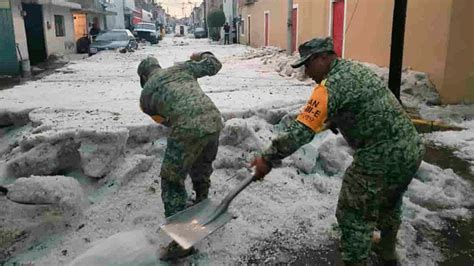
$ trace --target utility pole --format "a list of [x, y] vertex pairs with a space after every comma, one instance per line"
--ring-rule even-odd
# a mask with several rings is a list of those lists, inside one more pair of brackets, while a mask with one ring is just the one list
[[288, 55], [292, 55], [293, 49], [293, 42], [292, 44], [293, 36], [292, 37], [293, 30], [292, 32], [293, 27], [292, 23], [293, 9], [293, 0], [288, 0], [288, 11], [287, 30], [287, 53]]
[[404, 41], [406, 18], [407, 4], [407, 0], [395, 0], [393, 18], [391, 42], [390, 68], [389, 73], [389, 88], [399, 101], [401, 102], [400, 98], [401, 76], [402, 74], [403, 58]]
[[203, 10], [204, 12], [204, 29], [208, 36], [209, 36], [209, 34], [207, 26], [207, 0], [204, 0], [203, 2], [204, 6], [203, 4], [204, 10]]

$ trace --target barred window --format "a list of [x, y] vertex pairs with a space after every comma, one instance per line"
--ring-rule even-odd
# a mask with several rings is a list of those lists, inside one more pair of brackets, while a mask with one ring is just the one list
[[65, 29], [64, 20], [64, 16], [58, 15], [54, 15], [55, 23], [55, 28], [56, 36], [59, 37], [65, 36]]

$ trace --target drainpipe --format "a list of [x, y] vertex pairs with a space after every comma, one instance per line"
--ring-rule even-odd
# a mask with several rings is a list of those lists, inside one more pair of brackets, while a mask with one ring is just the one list
[[208, 39], [209, 37], [209, 33], [207, 25], [207, 9], [206, 11], [207, 7], [207, 0], [204, 0], [203, 2], [204, 6], [203, 4], [204, 21], [204, 29], [207, 34]]
[[288, 11], [287, 30], [287, 51], [288, 55], [292, 55], [292, 50], [293, 46], [292, 42], [293, 38], [292, 33], [292, 26], [293, 28], [292, 22], [293, 4], [293, 0], [288, 0]]
[[405, 32], [405, 28], [407, 5], [407, 0], [395, 0], [393, 18], [391, 42], [390, 68], [389, 73], [389, 88], [399, 101], [401, 104], [400, 95], [401, 80], [403, 61], [404, 38]]

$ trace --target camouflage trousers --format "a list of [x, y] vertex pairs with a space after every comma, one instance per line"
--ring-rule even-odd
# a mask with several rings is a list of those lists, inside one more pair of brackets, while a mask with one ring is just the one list
[[210, 177], [213, 171], [212, 167], [212, 163], [216, 157], [219, 141], [219, 132], [201, 137], [192, 137], [170, 136], [167, 141], [167, 146], [160, 173], [161, 179], [162, 200], [164, 205], [165, 213], [165, 217], [170, 216], [184, 209], [186, 205], [187, 195], [184, 183], [188, 173], [192, 180], [193, 188], [196, 193], [196, 201], [200, 201], [207, 198], [210, 185]]
[[[377, 174], [372, 171], [367, 171], [366, 167], [361, 167], [356, 159], [346, 172], [343, 181], [339, 197], [336, 213], [337, 220], [341, 231], [341, 243], [342, 259], [347, 262], [364, 264], [368, 257], [371, 249], [376, 252], [382, 259], [387, 260], [398, 259], [395, 251], [396, 245], [397, 233], [401, 223], [401, 208], [403, 195], [416, 172], [421, 162], [421, 155], [420, 157], [406, 164], [400, 163], [398, 169], [395, 166], [395, 171]], [[372, 239], [374, 228], [381, 230], [381, 239], [379, 243], [372, 246]], [[424, 151], [420, 150], [420, 154]]]

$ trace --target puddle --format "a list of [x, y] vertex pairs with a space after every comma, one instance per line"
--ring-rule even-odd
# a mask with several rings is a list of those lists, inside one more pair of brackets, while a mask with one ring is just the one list
[[440, 239], [442, 252], [448, 257], [445, 261], [439, 263], [439, 265], [451, 266], [452, 265], [474, 265], [474, 224], [473, 219], [469, 220], [448, 220], [448, 226], [441, 231], [442, 239]]
[[291, 262], [290, 265], [329, 265], [340, 266], [344, 265], [339, 250], [339, 245], [337, 241], [332, 241], [327, 247], [320, 249], [314, 250], [316, 249], [307, 249], [297, 253], [297, 259]]
[[474, 174], [471, 173], [470, 168], [470, 163], [464, 160], [457, 157], [453, 154], [454, 150], [446, 147], [436, 146], [432, 143], [428, 143], [425, 147], [426, 148], [426, 152], [424, 157], [424, 161], [438, 166], [444, 169], [452, 169], [457, 175], [462, 177], [474, 184]]
[[[443, 253], [446, 258], [444, 261], [439, 263], [439, 265], [474, 265], [474, 219], [466, 220], [454, 220], [450, 219], [445, 221], [447, 222], [447, 227], [441, 231], [439, 235], [435, 237], [437, 245], [441, 247]], [[426, 144], [426, 153], [424, 159], [428, 163], [436, 165], [444, 169], [450, 168], [458, 175], [469, 182], [474, 186], [474, 176], [470, 171], [470, 165], [468, 162], [457, 157], [452, 153], [455, 151], [449, 148], [436, 146], [433, 144]]]

